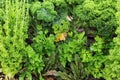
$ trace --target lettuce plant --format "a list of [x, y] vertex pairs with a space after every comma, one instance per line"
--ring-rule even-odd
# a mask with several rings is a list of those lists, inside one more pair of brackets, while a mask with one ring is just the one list
[[116, 27], [117, 27], [115, 14], [117, 10], [116, 7], [116, 0], [112, 1], [114, 0], [97, 1], [97, 0], [92, 1], [90, 0], [85, 0], [80, 4], [76, 5], [73, 9], [73, 14], [77, 17], [79, 18], [79, 22], [82, 23], [79, 25], [85, 28], [91, 27], [96, 28], [96, 32], [94, 34], [105, 37], [105, 38], [110, 37], [108, 38], [112, 38], [112, 37], [114, 34]]
[[83, 47], [85, 43], [84, 33], [79, 34], [75, 33], [75, 34], [71, 39], [69, 38], [71, 40], [67, 40], [64, 42], [59, 43], [58, 45], [59, 57], [62, 65], [65, 67], [67, 62], [72, 62], [73, 60], [73, 55], [77, 54], [81, 54], [80, 50], [81, 51], [85, 48]]
[[119, 65], [120, 60], [119, 55], [120, 57], [120, 50], [119, 52], [120, 48], [120, 5], [119, 7], [120, 1], [118, 1], [117, 4], [117, 8], [118, 12], [116, 13], [118, 28], [117, 26], [116, 33], [117, 35], [113, 40], [114, 43], [112, 48], [111, 46], [111, 49], [109, 50], [109, 54], [105, 64], [104, 74], [103, 77], [107, 80], [119, 80], [120, 78], [120, 73], [119, 75], [120, 71], [120, 63]]
[[103, 76], [102, 74], [104, 66], [105, 60], [106, 62], [106, 57], [103, 52], [104, 46], [104, 40], [98, 36], [95, 37], [95, 41], [90, 47], [90, 51], [83, 51], [82, 56], [81, 54], [82, 62], [85, 63], [85, 67], [86, 73], [91, 74], [96, 78], [99, 78]]

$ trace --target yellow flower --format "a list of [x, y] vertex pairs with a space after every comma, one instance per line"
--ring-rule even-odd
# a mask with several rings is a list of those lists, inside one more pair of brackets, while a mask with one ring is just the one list
[[62, 33], [58, 34], [55, 40], [55, 42], [64, 41], [66, 40], [67, 34], [68, 33]]

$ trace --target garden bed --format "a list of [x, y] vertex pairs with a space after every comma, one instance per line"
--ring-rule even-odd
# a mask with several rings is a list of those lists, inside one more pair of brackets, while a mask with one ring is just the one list
[[120, 59], [119, 60], [120, 51], [119, 53], [120, 47], [120, 13], [119, 4], [120, 4], [119, 0], [0, 0], [0, 70], [1, 68], [0, 75], [0, 80], [15, 80], [13, 79], [20, 80], [119, 80], [120, 78], [120, 63], [119, 65]]

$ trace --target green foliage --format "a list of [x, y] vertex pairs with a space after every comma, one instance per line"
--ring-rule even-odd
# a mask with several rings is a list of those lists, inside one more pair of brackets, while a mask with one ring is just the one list
[[36, 2], [32, 3], [32, 6], [30, 8], [32, 16], [33, 15], [35, 15], [36, 11], [40, 9], [41, 7], [41, 2]]
[[97, 35], [95, 38], [95, 42], [96, 41], [90, 48], [90, 49], [93, 53], [94, 51], [96, 55], [98, 53], [103, 54], [103, 52], [102, 51], [104, 43], [102, 39], [103, 38], [98, 37]]
[[119, 52], [120, 48], [120, 8], [119, 10], [120, 5], [119, 7], [120, 2], [118, 0], [117, 6], [118, 12], [116, 13], [118, 28], [117, 26], [116, 32], [117, 36], [113, 39], [114, 45], [109, 51], [110, 54], [109, 54], [107, 59], [105, 63], [104, 75], [103, 75], [105, 79], [110, 80], [119, 80], [120, 78], [120, 74], [119, 76], [120, 70], [120, 63], [119, 65], [120, 60], [119, 55], [120, 57], [120, 50]]
[[[54, 39], [54, 37], [51, 33], [51, 35], [47, 37], [45, 33], [42, 31], [40, 31], [38, 35], [33, 39], [34, 41], [34, 43], [32, 45], [34, 50], [38, 53], [42, 55], [48, 54], [46, 55], [50, 56], [55, 50]], [[41, 45], [42, 45], [42, 46], [41, 47]]]
[[59, 55], [61, 63], [65, 68], [67, 61], [70, 62], [74, 61], [73, 60], [73, 55], [81, 53], [79, 51], [85, 48], [83, 46], [85, 43], [84, 33], [79, 34], [75, 33], [73, 37], [65, 42], [61, 42], [61, 44], [58, 44], [58, 50], [60, 55]]
[[111, 0], [97, 1], [85, 0], [82, 4], [78, 5], [75, 8], [74, 6], [73, 13], [80, 19], [78, 20], [82, 23], [81, 24], [80, 26], [88, 28], [89, 27], [93, 27], [97, 29], [96, 33], [94, 33], [94, 34], [102, 36], [108, 38], [109, 36], [109, 38], [114, 34], [116, 27], [117, 27], [115, 14], [117, 10], [115, 4], [116, 6], [116, 1]]
[[31, 6], [31, 10], [32, 16], [35, 16], [36, 13], [36, 16], [37, 20], [42, 20], [46, 22], [50, 22], [54, 20], [57, 14], [57, 13], [58, 12], [54, 11], [54, 7], [53, 3], [46, 1], [45, 1], [41, 3], [39, 2], [32, 3], [34, 4]]
[[0, 0], [0, 8], [3, 8], [5, 0], [4, 2], [4, 0]]
[[[58, 66], [59, 64], [63, 66], [64, 66], [65, 69], [67, 63], [70, 62], [74, 61], [74, 57], [72, 57], [76, 54], [81, 54], [82, 49], [83, 49], [87, 50], [82, 46], [84, 46], [86, 42], [86, 38], [84, 37], [85, 33], [78, 33], [75, 29], [73, 25], [68, 21], [66, 17], [68, 16], [68, 12], [61, 8], [60, 7], [63, 7], [67, 8], [65, 4], [66, 4], [64, 0], [62, 1], [63, 0], [59, 1], [64, 4], [59, 4], [56, 2], [60, 0], [55, 0], [57, 1], [51, 1], [50, 0], [48, 4], [47, 1], [41, 2], [36, 2], [32, 4], [36, 4], [37, 5], [32, 5], [30, 9], [31, 11], [32, 17], [34, 17], [35, 13], [37, 16], [36, 12], [41, 8], [41, 6], [47, 7], [48, 6], [50, 10], [53, 5], [53, 2], [57, 7], [58, 8], [55, 8], [57, 14], [54, 20], [50, 19], [52, 23], [49, 23], [44, 20], [41, 19], [41, 23], [36, 22], [35, 24], [36, 32], [37, 30], [35, 37], [31, 40], [33, 40], [32, 46], [36, 53], [41, 55], [45, 57], [44, 58], [43, 60], [45, 63], [44, 71], [51, 69], [52, 69], [53, 65], [54, 64], [58, 61], [59, 61], [60, 61], [58, 65], [54, 66], [60, 68], [62, 68]], [[58, 37], [64, 38], [66, 39], [64, 41], [60, 40], [59, 39], [56, 43], [56, 38], [60, 39]], [[49, 61], [46, 59], [51, 59], [51, 56], [53, 59], [55, 55], [56, 56], [55, 59]], [[61, 36], [57, 36], [62, 34], [65, 33], [66, 35]], [[49, 7], [49, 3], [51, 3], [52, 3], [51, 7]], [[45, 2], [46, 2], [46, 5], [41, 5]], [[37, 21], [38, 19], [36, 17], [32, 19], [35, 19]], [[53, 18], [52, 15], [50, 15], [48, 16]], [[40, 15], [42, 17], [43, 17], [41, 13]], [[61, 5], [59, 8], [58, 4], [59, 5]], [[54, 10], [54, 7], [51, 9]], [[50, 56], [50, 58], [47, 57]], [[56, 61], [54, 60], [58, 60], [57, 61]], [[43, 22], [44, 21], [46, 22]], [[46, 62], [47, 61], [49, 62]]]
[[[101, 77], [107, 80], [120, 80], [120, 68], [119, 61], [120, 63], [119, 57], [120, 51], [119, 53], [120, 41], [120, 5], [119, 7], [120, 1], [118, 0], [0, 0], [0, 67], [8, 80], [13, 79], [14, 75], [19, 76], [19, 79], [22, 80], [26, 79], [31, 80], [33, 79], [38, 80], [38, 79], [43, 80], [43, 77], [48, 77], [42, 74], [49, 72], [48, 76], [49, 75], [53, 76], [59, 80], [63, 79], [68, 80], [87, 80], [88, 77], [101, 78]], [[56, 71], [54, 72], [51, 71]]]
[[61, 20], [59, 21], [54, 24], [53, 24], [52, 28], [53, 28], [55, 34], [62, 33], [70, 31], [69, 30], [70, 23], [68, 21], [64, 20]]
[[104, 42], [102, 39], [103, 38], [101, 38], [97, 36], [96, 35], [95, 40], [96, 42], [91, 45], [90, 47], [90, 51], [83, 50], [81, 55], [82, 61], [84, 64], [85, 62], [84, 68], [85, 66], [85, 70], [87, 74], [92, 74], [95, 78], [99, 78], [103, 76], [102, 74], [102, 70], [104, 65], [103, 65], [106, 59], [106, 58], [103, 53], [102, 51]]
[[0, 20], [1, 26], [4, 18], [4, 12], [2, 8], [0, 10]]
[[84, 79], [86, 76], [85, 72], [83, 67], [84, 67], [82, 63], [81, 58], [80, 59], [79, 55], [75, 54], [74, 57], [74, 62], [71, 63], [70, 66], [72, 73], [73, 74], [70, 74], [72, 79], [70, 80], [84, 80]]
[[44, 0], [47, 1], [54, 3], [55, 5], [60, 7], [67, 6], [66, 2], [64, 1], [66, 0]]
[[[13, 3], [8, 0], [6, 0], [5, 9], [4, 15], [5, 15], [3, 20], [6, 22], [0, 27], [0, 50], [1, 58], [0, 60], [2, 68], [3, 73], [10, 78], [13, 78], [15, 74], [19, 72], [19, 71], [22, 67], [22, 64], [21, 66], [23, 53], [22, 53], [25, 49], [25, 41], [24, 43], [26, 36], [27, 38], [26, 30], [27, 32], [28, 18], [28, 14], [29, 13], [25, 12], [25, 4], [26, 6], [25, 2], [20, 1], [19, 3], [17, 0]], [[21, 5], [18, 5], [19, 4]], [[21, 7], [22, 6], [24, 7]], [[16, 14], [18, 15], [15, 15]]]
[[70, 63], [68, 70], [63, 71], [59, 71], [53, 70], [47, 72], [46, 74], [43, 75], [49, 75], [47, 74], [49, 72], [53, 73], [53, 76], [54, 74], [57, 78], [57, 80], [84, 80], [86, 76], [83, 66], [82, 61], [81, 63], [81, 59], [78, 54], [75, 54], [74, 57], [73, 61], [71, 62]]
[[32, 74], [36, 74], [39, 73], [40, 74], [43, 69], [44, 65], [44, 63], [42, 59], [42, 55], [37, 53], [33, 50], [31, 46], [29, 46], [25, 48], [25, 52], [28, 54], [24, 54], [23, 60], [24, 62], [23, 68], [24, 66], [23, 70], [21, 70], [20, 80], [24, 80], [25, 77], [30, 80], [32, 80]]
[[[12, 2], [8, 0], [6, 0], [5, 8], [5, 12], [1, 10], [2, 16], [3, 14], [5, 15], [3, 19], [5, 23], [4, 24], [0, 26], [0, 55], [1, 53], [0, 61], [2, 68], [3, 73], [10, 79], [14, 77], [14, 75], [18, 73], [18, 72], [23, 75], [24, 74], [26, 75], [22, 77], [24, 78], [25, 77], [30, 78], [29, 80], [33, 79], [31, 78], [31, 74], [36, 71], [36, 73], [40, 73], [43, 68], [44, 65], [42, 60], [42, 56], [36, 53], [32, 48], [32, 47], [27, 45], [25, 41], [28, 36], [27, 32], [28, 28], [28, 24], [29, 20], [28, 10], [27, 1], [20, 1], [16, 0], [15, 2]], [[23, 72], [22, 68], [26, 69]], [[24, 62], [24, 66], [23, 64]]]
[[[82, 60], [83, 65], [86, 73], [85, 75], [91, 75], [97, 78], [103, 77], [104, 71], [104, 66], [107, 59], [107, 53], [110, 47], [111, 46], [106, 46], [109, 45], [110, 45], [112, 40], [112, 36], [114, 35], [115, 30], [117, 26], [115, 14], [117, 10], [116, 9], [116, 1], [109, 0], [101, 1], [93, 0], [95, 1], [87, 0], [80, 0], [82, 1], [74, 0], [49, 0], [45, 0], [42, 2], [36, 2], [37, 3], [35, 9], [33, 8], [35, 7], [31, 7], [31, 10], [32, 16], [36, 17], [33, 19], [40, 20], [35, 16], [37, 15], [36, 10], [40, 11], [40, 9], [44, 6], [42, 5], [45, 1], [46, 3], [46, 5], [44, 7], [49, 5], [52, 4], [51, 7], [53, 6], [57, 6], [52, 8], [48, 8], [52, 10], [50, 11], [54, 11], [57, 13], [54, 18], [52, 15], [46, 14], [55, 19], [49, 19], [52, 21], [49, 21], [42, 19], [43, 16], [45, 18], [43, 14], [40, 14], [41, 17], [41, 23], [37, 22], [36, 23], [37, 35], [33, 38], [33, 42], [32, 46], [37, 53], [41, 53], [46, 58], [48, 56], [55, 54], [57, 55], [58, 61], [60, 61], [60, 64], [65, 68], [67, 63], [72, 63], [74, 60], [73, 56], [76, 54], [80, 54], [79, 55]], [[91, 33], [96, 35], [95, 40], [95, 41], [87, 50], [86, 44], [85, 34], [87, 35], [89, 33], [88, 28], [93, 28], [97, 31], [94, 31]], [[68, 35], [66, 36], [62, 36], [66, 39], [62, 41], [60, 40], [59, 39], [56, 43], [55, 41], [58, 36], [59, 35], [63, 33], [65, 33]], [[85, 33], [80, 33], [76, 32], [75, 26], [79, 27], [83, 27], [85, 29]], [[67, 21], [67, 16], [68, 18], [70, 14], [71, 15], [73, 16], [73, 21], [71, 22], [70, 23], [68, 19]], [[75, 69], [77, 69], [77, 68], [76, 65], [72, 64], [71, 65], [72, 71], [74, 68], [72, 67], [76, 67]], [[49, 63], [54, 64], [54, 61], [52, 62], [51, 63], [52, 59]], [[64, 76], [65, 75], [68, 74], [63, 72]], [[74, 79], [78, 79], [80, 78], [74, 77]], [[37, 5], [39, 3], [38, 7]], [[101, 38], [99, 37], [100, 35], [101, 37]], [[106, 43], [108, 44], [106, 45], [105, 45]], [[75, 73], [74, 70], [73, 73]], [[47, 22], [52, 22], [50, 23]], [[51, 37], [52, 35], [52, 39]]]

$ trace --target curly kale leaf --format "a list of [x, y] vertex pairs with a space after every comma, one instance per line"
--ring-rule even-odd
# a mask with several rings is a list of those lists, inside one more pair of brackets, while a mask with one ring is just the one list
[[50, 2], [46, 1], [41, 3], [39, 2], [35, 2], [33, 6], [32, 4], [30, 11], [31, 9], [32, 16], [34, 16], [38, 19], [36, 20], [41, 20], [46, 22], [50, 22], [54, 21], [54, 20], [56, 17], [57, 13], [54, 9], [54, 6], [52, 2]]

